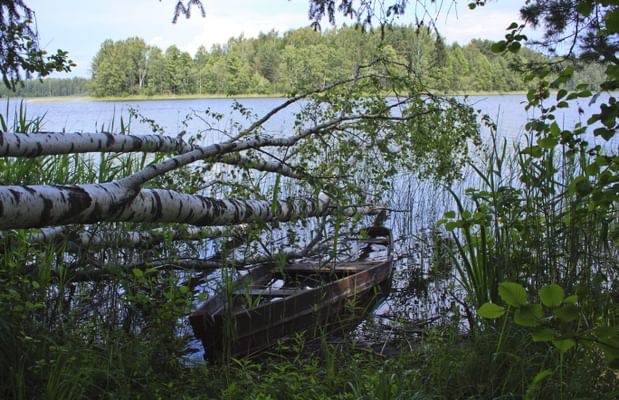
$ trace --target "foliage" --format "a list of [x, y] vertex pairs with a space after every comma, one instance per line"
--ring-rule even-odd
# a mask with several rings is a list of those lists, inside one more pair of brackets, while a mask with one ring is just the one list
[[[517, 54], [501, 57], [491, 53], [491, 41], [475, 40], [463, 47], [456, 45], [446, 46], [442, 38], [427, 28], [407, 26], [392, 26], [383, 32], [366, 32], [353, 28], [345, 27], [319, 33], [306, 28], [289, 31], [281, 35], [274, 31], [261, 34], [256, 39], [232, 38], [223, 46], [214, 45], [209, 51], [202, 46], [193, 58], [173, 46], [164, 51], [147, 45], [142, 39], [134, 38], [118, 41], [105, 41], [93, 61], [90, 93], [97, 96], [184, 94], [277, 94], [302, 91], [318, 86], [328, 85], [351, 76], [356, 69], [387, 53], [413, 73], [418, 81], [436, 92], [462, 92], [526, 90], [528, 86], [517, 67], [546, 60], [544, 56], [524, 48]], [[582, 82], [596, 83], [595, 74], [603, 69], [598, 63], [578, 68], [571, 80], [572, 85]]]
[[[528, 91], [526, 109], [536, 109], [539, 113], [525, 125], [530, 135], [526, 145], [515, 147], [516, 158], [506, 158], [505, 145], [501, 151], [494, 141], [484, 169], [472, 166], [482, 180], [482, 188], [468, 189], [465, 193], [469, 200], [468, 205], [455, 193], [459, 216], [451, 211], [442, 222], [451, 233], [459, 251], [453, 258], [461, 264], [458, 273], [469, 296], [466, 305], [473, 304], [481, 317], [502, 323], [478, 325], [474, 318], [468, 317], [474, 328], [482, 332], [496, 332], [498, 339], [494, 357], [501, 358], [512, 340], [522, 340], [523, 330], [530, 333], [532, 342], [516, 353], [521, 357], [532, 351], [541, 354], [550, 350], [536, 345], [545, 342], [552, 343], [552, 364], [539, 360], [539, 371], [532, 381], [528, 396], [533, 396], [552, 385], [546, 379], [558, 375], [559, 388], [555, 396], [572, 398], [577, 395], [570, 387], [565, 376], [574, 361], [604, 359], [608, 375], [618, 367], [619, 345], [616, 297], [617, 272], [617, 207], [619, 180], [615, 140], [618, 112], [614, 93], [593, 94], [592, 90], [609, 91], [617, 88], [616, 58], [605, 52], [616, 44], [617, 37], [614, 16], [616, 6], [606, 2], [569, 2], [537, 1], [522, 10], [529, 18], [528, 23], [546, 19], [546, 39], [552, 39], [572, 28], [572, 42], [589, 44], [593, 33], [599, 40], [596, 46], [590, 46], [583, 56], [607, 61], [603, 82], [597, 87], [585, 84], [570, 88], [566, 85], [575, 72], [569, 58], [535, 65], [525, 79], [535, 85]], [[598, 110], [573, 127], [561, 127], [554, 114], [579, 99], [599, 104]], [[493, 44], [492, 51], [517, 54], [525, 37], [521, 32], [525, 25], [509, 25], [506, 40]], [[569, 22], [572, 18], [579, 23], [589, 21], [584, 29]], [[517, 173], [516, 181], [513, 174], [505, 174], [506, 167]], [[566, 297], [566, 291], [576, 294]]]
[[[198, 281], [206, 276], [198, 261], [217, 253], [225, 243], [224, 239], [174, 245], [167, 239], [161, 243], [127, 248], [117, 239], [104, 248], [79, 243], [70, 235], [46, 245], [30, 239], [35, 232], [16, 231], [3, 234], [0, 252], [0, 285], [10, 289], [0, 295], [0, 312], [9, 340], [0, 343], [3, 360], [0, 387], [4, 398], [32, 397], [47, 391], [50, 397], [96, 397], [98, 388], [104, 393], [151, 394], [151, 389], [169, 393], [165, 387], [149, 387], [150, 382], [180, 379], [178, 373], [189, 339], [185, 316], [196, 301], [202, 301], [209, 291], [197, 289]], [[246, 197], [273, 200], [283, 191], [296, 195], [322, 190], [328, 191], [337, 206], [373, 203], [382, 199], [394, 175], [405, 169], [447, 180], [454, 179], [466, 158], [467, 143], [477, 138], [478, 129], [475, 115], [469, 106], [421, 91], [419, 83], [400, 65], [392, 60], [392, 52], [387, 51], [382, 58], [360, 69], [356, 77], [324, 90], [317, 90], [291, 100], [286, 105], [304, 99], [292, 131], [301, 134], [307, 127], [320, 126], [320, 135], [309, 135], [281, 150], [269, 148], [269, 156], [280, 159], [307, 178], [293, 181], [287, 177], [277, 178], [273, 187], [268, 177], [249, 168], [213, 168], [218, 159], [208, 159], [191, 169], [186, 168], [150, 181], [147, 185], [228, 197]], [[3, 159], [0, 167], [2, 184], [49, 184], [66, 185], [117, 180], [160, 160], [162, 156], [123, 155], [102, 153], [95, 156], [76, 154], [25, 159]], [[300, 244], [297, 221], [285, 226], [257, 224], [248, 236], [256, 238], [233, 255], [261, 254], [270, 255]], [[225, 132], [240, 141], [264, 134], [261, 119], [236, 102], [232, 107], [241, 118]], [[171, 233], [170, 227], [147, 224], [100, 224], [85, 228], [86, 232], [106, 234], [113, 238], [123, 231], [147, 231], [155, 227]], [[8, 115], [3, 120], [2, 131], [31, 132], [38, 129], [37, 123], [29, 123], [21, 108], [12, 127]], [[209, 127], [215, 126], [222, 117], [208, 111], [199, 115]], [[260, 161], [265, 153], [253, 148], [242, 153], [251, 160]], [[121, 120], [120, 133], [127, 133], [131, 123]], [[202, 136], [191, 138], [191, 143], [200, 143]], [[397, 95], [384, 97], [387, 90]], [[185, 261], [198, 262], [193, 267]], [[172, 50], [170, 55], [183, 56]], [[153, 131], [160, 132], [154, 122]], [[114, 131], [113, 125], [104, 130]]]
[[34, 20], [34, 12], [27, 6], [23, 0], [2, 0], [0, 4], [0, 71], [4, 85], [14, 91], [23, 77], [28, 78], [35, 74], [42, 78], [55, 71], [69, 71], [74, 64], [68, 58], [68, 53], [60, 50], [50, 56], [40, 48]]
[[541, 44], [554, 53], [561, 42], [567, 42], [570, 47], [568, 54], [575, 50], [577, 44], [580, 48], [583, 58], [597, 61], [617, 63], [617, 51], [619, 51], [619, 42], [617, 38], [618, 28], [619, 7], [615, 2], [604, 0], [590, 0], [584, 1], [572, 0], [568, 1], [548, 0], [536, 0], [527, 3], [521, 10], [521, 16], [525, 24], [535, 27], [544, 26], [544, 39]]
[[[547, 285], [541, 288], [539, 292], [540, 303], [530, 303], [524, 287], [514, 282], [504, 282], [499, 285], [500, 297], [507, 307], [498, 306], [493, 303], [485, 303], [479, 308], [478, 312], [481, 317], [493, 320], [504, 316], [505, 319], [497, 347], [497, 354], [502, 350], [502, 341], [506, 326], [507, 318], [513, 317], [513, 321], [516, 325], [527, 328], [531, 334], [533, 342], [549, 342], [559, 352], [560, 396], [564, 399], [564, 360], [566, 352], [578, 350], [578, 345], [583, 348], [580, 356], [595, 358], [597, 354], [603, 353], [603, 359], [612, 369], [619, 370], [619, 330], [614, 320], [617, 314], [617, 306], [611, 306], [610, 312], [614, 317], [609, 320], [599, 318], [589, 321], [583, 320], [584, 309], [579, 303], [576, 295], [566, 296], [562, 287], [556, 284]], [[540, 371], [536, 376], [533, 383], [537, 386], [545, 379], [553, 374], [552, 370], [546, 369]]]
[[[573, 66], [538, 58], [547, 63], [529, 75], [528, 107], [540, 111], [527, 126], [529, 141], [512, 152], [496, 137], [471, 166], [481, 183], [461, 194], [452, 189], [457, 209], [440, 221], [452, 235], [448, 246], [466, 297], [460, 301], [468, 313], [468, 333], [463, 334], [457, 306], [452, 306], [453, 321], [427, 329], [419, 340], [406, 335], [389, 361], [368, 348], [337, 348], [323, 340], [318, 349], [296, 338], [272, 353], [269, 362], [239, 361], [230, 366], [197, 365], [181, 357], [188, 344], [182, 317], [194, 306], [194, 283], [205, 273], [185, 269], [182, 259], [214, 253], [213, 245], [171, 244], [119, 251], [120, 243], [105, 249], [73, 247], [70, 240], [41, 245], [31, 242], [27, 232], [12, 232], [1, 237], [0, 296], [0, 396], [8, 398], [186, 397], [265, 398], [616, 398], [618, 382], [614, 370], [617, 360], [617, 155], [608, 144], [615, 136], [618, 112], [612, 93], [582, 125], [561, 128], [554, 113], [576, 99], [596, 100], [591, 87], [565, 85], [575, 78]], [[419, 169], [423, 175], [452, 180], [465, 161], [466, 142], [475, 137], [476, 125], [470, 108], [424, 91], [420, 80], [452, 89], [459, 79], [450, 64], [475, 71], [471, 79], [477, 86], [501, 81], [492, 65], [507, 65], [490, 50], [503, 51], [510, 60], [528, 52], [519, 42], [524, 39], [517, 24], [499, 45], [477, 41], [471, 58], [465, 48], [448, 48], [425, 29], [400, 28], [383, 32], [387, 42], [373, 48], [349, 45], [360, 38], [348, 28], [324, 34], [302, 29], [280, 37], [275, 33], [262, 36], [260, 52], [242, 37], [209, 52], [202, 49], [193, 61], [209, 77], [203, 83], [219, 84], [215, 92], [234, 93], [248, 88], [301, 90], [321, 79], [320, 87], [347, 77], [370, 58], [377, 61], [363, 68], [373, 78], [333, 90], [312, 92], [296, 121], [297, 128], [357, 110], [367, 118], [294, 148], [291, 154], [273, 154], [308, 171], [304, 189], [325, 188], [345, 205], [378, 200], [389, 188], [389, 180], [401, 171]], [[104, 69], [96, 74], [122, 94], [151, 90], [181, 93], [192, 90], [190, 57], [172, 47], [165, 52], [148, 47], [138, 38], [122, 42], [106, 42], [97, 61]], [[152, 159], [103, 154], [95, 158], [76, 155], [2, 161], [2, 182], [71, 184], [116, 179], [146, 166]], [[284, 177], [269, 185], [263, 176], [245, 169], [233, 173], [223, 167], [218, 178], [227, 178], [221, 188], [207, 179], [215, 160], [207, 160], [193, 170], [183, 169], [149, 184], [218, 194], [263, 197], [276, 206], [277, 193], [294, 188]], [[400, 110], [401, 124], [385, 123], [381, 118], [400, 97], [385, 99], [386, 90], [411, 95]], [[40, 120], [28, 121], [22, 109], [16, 112], [12, 128], [8, 115], [0, 119], [2, 130], [35, 131]], [[253, 231], [257, 243], [242, 250], [249, 254], [261, 247], [274, 254], [280, 250], [271, 231], [262, 236]], [[617, 67], [610, 59], [600, 89], [616, 89]], [[341, 64], [351, 68], [343, 74], [331, 65], [333, 49], [351, 49]], [[122, 71], [113, 71], [107, 53], [126, 56]], [[127, 224], [94, 227], [107, 231], [152, 228]], [[237, 103], [234, 110], [252, 123], [257, 117]], [[229, 134], [255, 135], [235, 124]], [[614, 36], [613, 18], [605, 18], [607, 32]], [[221, 116], [206, 112], [205, 121], [220, 121]], [[329, 2], [316, 12], [330, 14]], [[426, 71], [442, 71], [435, 81]], [[605, 142], [592, 145], [592, 135]]]
[[87, 92], [88, 79], [75, 77], [73, 78], [47, 78], [40, 80], [24, 80], [16, 87], [15, 91], [5, 87], [0, 87], [0, 96], [5, 97], [17, 97], [21, 98], [28, 97], [41, 97], [76, 96], [85, 96]]

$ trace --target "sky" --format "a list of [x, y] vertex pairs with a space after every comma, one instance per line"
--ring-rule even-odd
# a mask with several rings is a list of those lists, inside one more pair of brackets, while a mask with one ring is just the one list
[[[199, 46], [204, 45], [208, 50], [214, 43], [225, 44], [229, 38], [238, 36], [255, 37], [258, 33], [275, 30], [281, 33], [291, 29], [308, 26], [308, 0], [203, 0], [206, 15], [204, 19], [194, 7], [191, 19], [180, 18], [176, 24], [171, 24], [177, 0], [29, 0], [25, 3], [35, 11], [41, 46], [49, 52], [61, 49], [68, 51], [72, 60], [77, 64], [70, 76], [90, 77], [90, 63], [105, 39], [122, 40], [131, 37], [141, 37], [149, 44], [164, 49], [173, 44], [193, 55]], [[464, 45], [474, 38], [501, 40], [505, 34], [505, 28], [518, 19], [518, 10], [525, 1], [510, 0], [490, 1], [486, 6], [471, 10], [467, 7], [468, 1], [438, 1], [433, 4], [429, 1], [425, 10], [413, 0], [406, 15], [400, 18], [400, 23], [414, 23], [417, 15], [428, 14], [434, 17], [439, 31], [448, 43], [457, 42]], [[348, 22], [345, 17], [339, 16], [338, 23]], [[331, 26], [327, 21], [322, 22], [323, 29]]]

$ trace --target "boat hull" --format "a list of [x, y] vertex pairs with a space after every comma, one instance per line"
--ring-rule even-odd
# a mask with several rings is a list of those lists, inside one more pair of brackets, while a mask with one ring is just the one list
[[[204, 345], [206, 358], [212, 361], [250, 356], [275, 344], [278, 340], [301, 332], [307, 337], [315, 337], [327, 332], [331, 333], [348, 329], [357, 325], [360, 320], [374, 305], [385, 297], [391, 287], [392, 263], [390, 259], [380, 262], [364, 262], [335, 266], [331, 271], [332, 279], [317, 287], [307, 289], [301, 288], [284, 297], [250, 307], [239, 309], [232, 309], [228, 306], [231, 302], [232, 296], [221, 293], [206, 303], [190, 316], [190, 322], [197, 336]], [[271, 265], [262, 265], [242, 279], [249, 282], [264, 282], [274, 277], [281, 278], [299, 277], [330, 274], [321, 267], [313, 268], [307, 265], [300, 264], [284, 268], [283, 272]], [[278, 295], [285, 291], [276, 289], [266, 295]]]

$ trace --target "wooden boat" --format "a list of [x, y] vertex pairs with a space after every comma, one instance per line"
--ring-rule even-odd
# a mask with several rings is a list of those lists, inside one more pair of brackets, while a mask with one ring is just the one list
[[367, 238], [362, 240], [365, 246], [357, 261], [324, 265], [310, 261], [300, 261], [282, 267], [271, 263], [258, 265], [234, 283], [232, 290], [216, 294], [191, 315], [189, 319], [195, 334], [203, 343], [206, 358], [212, 361], [250, 356], [273, 345], [279, 340], [299, 332], [313, 338], [325, 332], [339, 331], [356, 325], [372, 306], [385, 297], [390, 288], [392, 275], [391, 236], [389, 229], [382, 227], [367, 228]]

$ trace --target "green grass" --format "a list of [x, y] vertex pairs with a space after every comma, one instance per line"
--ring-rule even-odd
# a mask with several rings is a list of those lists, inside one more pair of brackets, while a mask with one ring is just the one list
[[[0, 397], [8, 399], [175, 398], [274, 399], [508, 399], [617, 398], [619, 379], [606, 363], [606, 354], [583, 339], [569, 352], [562, 354], [550, 344], [533, 341], [529, 331], [506, 320], [497, 323], [480, 321], [474, 311], [482, 301], [500, 301], [495, 290], [502, 279], [522, 281], [531, 294], [548, 282], [558, 282], [570, 293], [578, 293], [580, 311], [579, 327], [602, 325], [616, 326], [619, 315], [611, 290], [616, 287], [617, 259], [613, 241], [617, 234], [616, 210], [590, 212], [586, 198], [566, 191], [568, 182], [580, 173], [586, 154], [570, 157], [558, 148], [547, 151], [541, 159], [531, 159], [494, 141], [473, 166], [480, 182], [460, 197], [459, 210], [450, 217], [454, 234], [449, 244], [456, 267], [450, 273], [457, 276], [462, 286], [448, 280], [441, 296], [467, 305], [469, 313], [466, 323], [455, 305], [450, 308], [451, 317], [425, 330], [421, 337], [401, 330], [388, 345], [389, 357], [355, 342], [334, 345], [326, 338], [316, 345], [294, 337], [265, 358], [214, 365], [186, 361], [183, 355], [189, 334], [182, 322], [194, 306], [192, 294], [183, 285], [191, 274], [160, 271], [148, 267], [148, 260], [174, 256], [178, 250], [171, 246], [143, 253], [80, 249], [72, 253], [66, 242], [42, 246], [29, 242], [25, 231], [16, 231], [4, 237], [0, 253]], [[93, 157], [79, 155], [0, 160], [0, 176], [3, 184], [68, 184], [101, 181], [122, 177], [153, 160], [145, 157], [104, 154]], [[23, 104], [14, 112], [7, 111], [0, 119], [3, 130], [37, 131], [41, 119], [30, 120]], [[103, 263], [113, 279], [91, 282], [71, 282], [72, 274], [85, 271], [92, 260]], [[145, 225], [119, 224], [96, 226], [109, 231], [149, 229]], [[146, 261], [143, 268], [126, 268], [127, 260], [137, 257]], [[191, 179], [180, 175], [169, 178], [181, 190]], [[83, 252], [87, 257], [84, 265], [71, 262]], [[398, 332], [395, 325], [381, 333]], [[131, 124], [119, 123], [122, 131]]]

